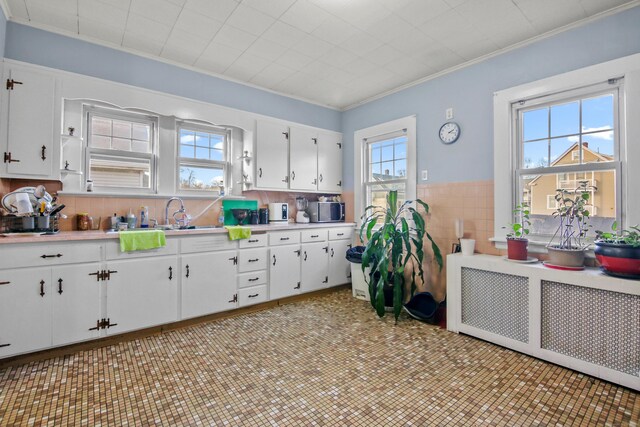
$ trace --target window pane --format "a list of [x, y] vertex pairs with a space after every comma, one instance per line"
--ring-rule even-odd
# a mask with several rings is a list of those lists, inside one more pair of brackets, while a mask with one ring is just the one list
[[150, 141], [151, 126], [143, 124], [133, 123], [132, 126], [132, 138], [143, 141]]
[[111, 120], [99, 117], [92, 117], [92, 122], [91, 126], [93, 134], [105, 135], [110, 136], [112, 132], [111, 131]]
[[403, 160], [396, 160], [394, 163], [394, 176], [397, 178], [401, 178], [406, 177], [406, 159], [401, 159]]
[[380, 179], [381, 168], [381, 164], [379, 163], [373, 163], [370, 168], [371, 174], [370, 172], [369, 180], [372, 181], [376, 180], [376, 181]]
[[180, 156], [182, 157], [193, 158], [194, 156], [194, 148], [193, 146], [185, 145], [180, 145]]
[[575, 101], [570, 103], [552, 106], [550, 114], [551, 128], [551, 137], [558, 136], [563, 136], [577, 134], [580, 132], [580, 122], [579, 101]]
[[[406, 157], [406, 142], [401, 142], [395, 145], [395, 159], [405, 159]], [[406, 138], [403, 139], [406, 140]]]
[[136, 159], [117, 156], [107, 156], [93, 155], [90, 160], [90, 177], [93, 181], [95, 186], [109, 187], [141, 188], [146, 189], [150, 188], [150, 181], [151, 165], [149, 159]]
[[540, 139], [548, 137], [548, 108], [533, 110], [523, 113], [523, 133], [525, 141]]
[[224, 145], [225, 137], [222, 135], [211, 134], [210, 137], [210, 147], [213, 148], [220, 150], [224, 150]]
[[[558, 225], [558, 220], [552, 217], [555, 207], [555, 199], [556, 189], [560, 188], [568, 191], [571, 198], [581, 181], [585, 180], [596, 188], [590, 191], [590, 202], [588, 208], [592, 217], [590, 221], [592, 230], [608, 230], [616, 217], [615, 170], [607, 170], [603, 171], [591, 171], [580, 173], [548, 174], [544, 175], [523, 175], [520, 180], [522, 191], [522, 200], [530, 205], [531, 217], [531, 234], [553, 235]], [[594, 237], [593, 231], [588, 236]]]
[[583, 163], [589, 163], [607, 161], [614, 161], [614, 150], [613, 131], [605, 131], [586, 135], [583, 135]]
[[594, 98], [586, 99], [582, 100], [582, 132], [588, 132], [609, 129], [613, 129], [614, 118], [613, 97], [612, 93], [603, 96]]
[[202, 148], [198, 146], [196, 146], [195, 153], [196, 153], [195, 157], [196, 159], [200, 159], [209, 160], [209, 148]]
[[224, 153], [222, 150], [216, 149], [211, 149], [210, 152], [210, 159], [213, 160], [220, 161], [224, 161]]
[[381, 160], [381, 148], [378, 146], [372, 144], [370, 147], [370, 161], [371, 163], [380, 162]]
[[405, 189], [405, 183], [396, 183], [394, 184], [386, 184], [382, 185], [378, 184], [371, 185], [367, 187], [367, 205], [373, 205], [382, 207], [386, 209], [386, 198], [389, 191], [394, 190], [398, 190], [398, 205], [400, 205], [406, 200]]
[[204, 147], [209, 147], [209, 135], [205, 133], [197, 132], [195, 136], [195, 142], [197, 146]]
[[210, 168], [182, 165], [180, 167], [180, 189], [203, 190], [218, 189], [224, 180], [224, 168]]
[[545, 167], [549, 165], [548, 148], [548, 140], [542, 140], [544, 141], [528, 142], [523, 144], [523, 151], [522, 168], [528, 168]]
[[389, 144], [388, 144], [382, 147], [382, 161], [388, 161], [393, 160], [393, 145]]
[[113, 120], [113, 136], [121, 138], [131, 138], [131, 123], [117, 120]]
[[195, 134], [196, 133], [182, 129], [180, 131], [180, 143], [183, 144], [194, 145], [195, 141]]
[[117, 150], [130, 151], [131, 151], [131, 141], [132, 140], [128, 139], [112, 138], [112, 148]]
[[[568, 138], [555, 138], [550, 140], [551, 166], [557, 166], [571, 164], [579, 164], [579, 157], [575, 161], [573, 158], [572, 152], [579, 149], [579, 145], [575, 142], [573, 137]], [[574, 150], [570, 150], [573, 146]]]
[[394, 162], [391, 161], [387, 162], [382, 162], [381, 167], [381, 169], [380, 180], [384, 180], [393, 179], [393, 163]]
[[150, 150], [149, 143], [145, 141], [132, 140], [131, 145], [131, 151], [133, 152], [146, 153], [150, 152]]
[[111, 138], [107, 136], [100, 136], [94, 135], [91, 139], [91, 144], [89, 144], [93, 147], [99, 148], [110, 149], [111, 147]]

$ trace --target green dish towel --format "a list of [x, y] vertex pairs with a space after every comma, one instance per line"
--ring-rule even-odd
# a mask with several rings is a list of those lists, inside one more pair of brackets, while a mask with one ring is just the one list
[[225, 226], [228, 232], [230, 240], [234, 240], [247, 239], [251, 237], [251, 230], [249, 227], [237, 226]]
[[166, 238], [163, 230], [139, 231], [119, 231], [120, 246], [121, 252], [128, 252], [153, 249], [166, 246]]

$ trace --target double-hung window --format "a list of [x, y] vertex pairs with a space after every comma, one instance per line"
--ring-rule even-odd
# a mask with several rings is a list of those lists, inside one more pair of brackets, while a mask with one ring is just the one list
[[182, 191], [210, 191], [219, 192], [230, 185], [230, 133], [228, 129], [183, 122], [178, 124], [178, 188]]
[[608, 230], [613, 222], [619, 218], [621, 210], [620, 190], [619, 131], [619, 96], [621, 79], [574, 90], [516, 102], [512, 104], [516, 145], [515, 200], [527, 203], [530, 207], [532, 223], [531, 234], [546, 235], [553, 234], [557, 224], [551, 216], [556, 208], [555, 195], [558, 188], [573, 194], [584, 181], [588, 186], [589, 198], [587, 207], [591, 215], [591, 224], [595, 229]]
[[92, 179], [95, 191], [155, 192], [156, 151], [155, 137], [157, 130], [157, 118], [146, 115], [102, 108], [87, 107], [87, 163], [85, 169], [88, 173], [87, 179]]

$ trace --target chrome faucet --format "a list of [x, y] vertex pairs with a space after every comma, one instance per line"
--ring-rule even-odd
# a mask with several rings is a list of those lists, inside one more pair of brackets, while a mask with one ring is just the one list
[[166, 205], [165, 208], [165, 224], [166, 226], [170, 226], [169, 215], [168, 217], [169, 207], [172, 201], [176, 200], [180, 202], [180, 209], [173, 214], [175, 220], [175, 215], [179, 213], [185, 214], [186, 212], [183, 201], [181, 198], [177, 197], [173, 197], [168, 200]]

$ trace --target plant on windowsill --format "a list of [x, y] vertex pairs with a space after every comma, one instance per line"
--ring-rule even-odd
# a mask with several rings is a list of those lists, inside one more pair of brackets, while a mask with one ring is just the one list
[[[398, 208], [397, 191], [388, 192], [386, 208], [375, 206], [368, 206], [365, 211], [360, 231], [360, 239], [367, 242], [362, 257], [362, 268], [369, 287], [370, 302], [379, 317], [385, 316], [385, 292], [388, 297], [387, 304], [391, 304], [396, 322], [401, 312], [405, 297], [406, 285], [410, 283], [410, 296], [414, 295], [416, 288], [416, 275], [423, 283], [424, 279], [424, 270], [423, 266], [424, 254], [423, 244], [425, 235], [430, 242], [434, 257], [441, 272], [443, 261], [440, 249], [426, 230], [425, 220], [416, 209], [411, 206], [412, 201], [406, 201]], [[420, 199], [414, 200], [429, 213], [429, 206]], [[410, 279], [405, 278], [405, 269], [412, 264]], [[408, 216], [414, 221], [411, 226], [407, 220]]]
[[[580, 181], [579, 185], [572, 191], [557, 188], [555, 198], [557, 207], [552, 216], [559, 220], [559, 225], [550, 242], [547, 246], [549, 257], [549, 263], [556, 266], [573, 267], [582, 267], [584, 263], [584, 255], [588, 245], [585, 240], [588, 230], [590, 226], [588, 222], [590, 215], [587, 206], [590, 199], [590, 191], [595, 191], [596, 187], [590, 185], [588, 181]], [[559, 242], [553, 243], [557, 236]]]
[[610, 232], [604, 232], [596, 230], [595, 248], [594, 253], [604, 272], [612, 276], [637, 279], [640, 279], [640, 229], [638, 225], [632, 226], [628, 229], [617, 230], [617, 222], [613, 222]]
[[527, 248], [528, 244], [528, 240], [526, 236], [530, 233], [529, 227], [531, 224], [529, 216], [530, 212], [529, 206], [525, 203], [518, 204], [513, 211], [516, 222], [509, 225], [511, 231], [506, 235], [507, 241], [508, 259], [514, 260], [525, 261], [528, 259], [528, 252]]

